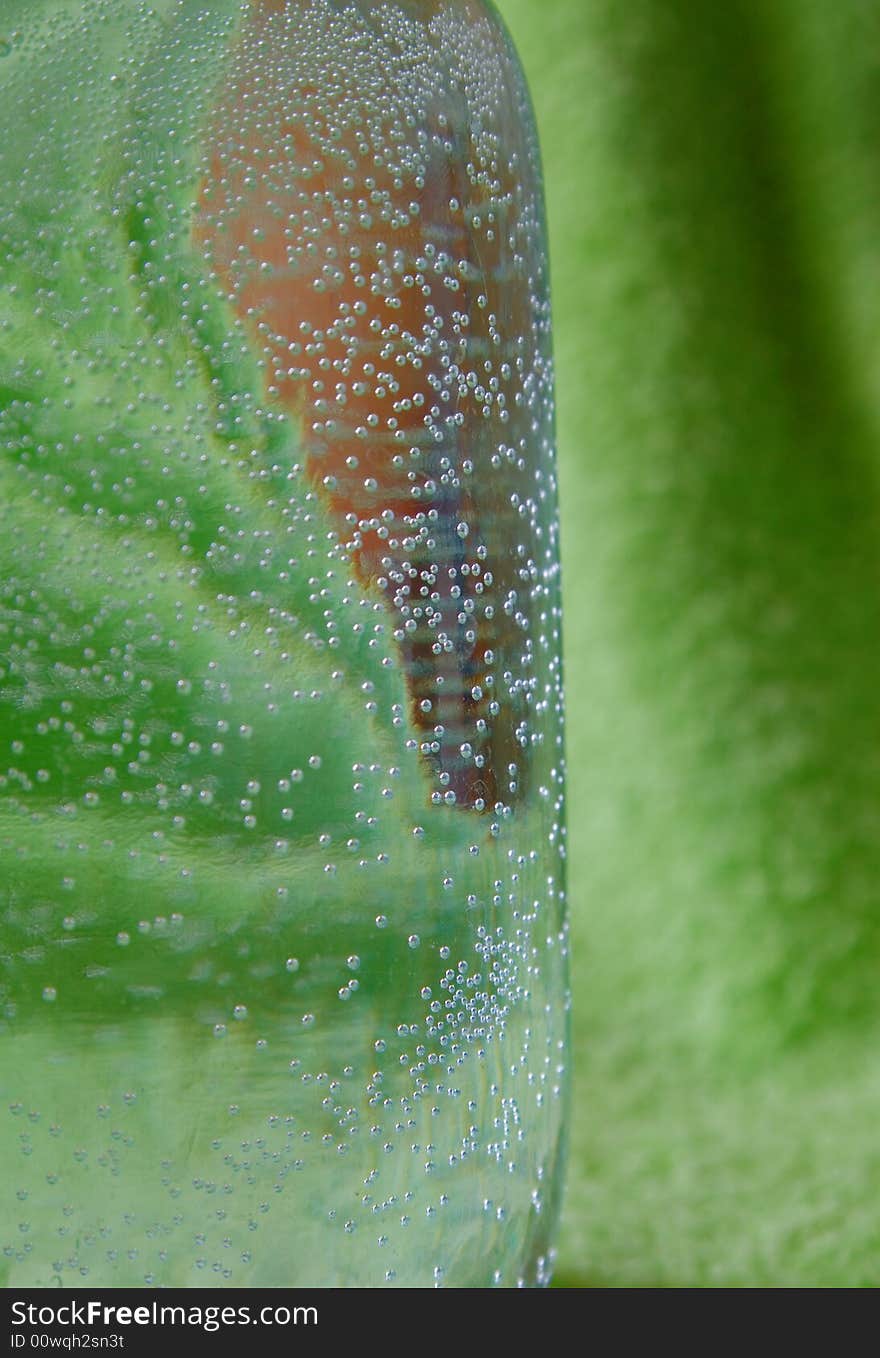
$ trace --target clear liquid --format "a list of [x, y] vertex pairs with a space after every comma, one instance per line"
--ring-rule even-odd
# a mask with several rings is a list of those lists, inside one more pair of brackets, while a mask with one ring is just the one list
[[0, 1266], [10, 1286], [540, 1285], [549, 1278], [564, 1122], [566, 1025], [560, 641], [548, 285], [537, 147], [522, 77], [499, 22], [475, 2], [5, 0], [0, 48], [0, 851], [0, 1156]]

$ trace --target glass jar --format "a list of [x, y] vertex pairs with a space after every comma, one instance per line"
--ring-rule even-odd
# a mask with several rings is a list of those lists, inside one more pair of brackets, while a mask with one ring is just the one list
[[0, 120], [0, 764], [2, 1063], [0, 1262], [7, 1286], [515, 1286], [547, 1283], [559, 1197], [567, 1032], [561, 668], [551, 326], [539, 154], [524, 76], [494, 9], [466, 0], [4, 0]]

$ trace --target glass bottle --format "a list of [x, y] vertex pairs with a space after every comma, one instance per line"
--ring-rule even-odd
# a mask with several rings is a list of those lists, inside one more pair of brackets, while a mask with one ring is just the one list
[[550, 307], [539, 157], [526, 84], [495, 10], [470, 0], [4, 0], [0, 71], [0, 982], [2, 986], [0, 1271], [10, 1286], [508, 1286], [548, 1282], [564, 1139], [566, 1035], [562, 701]]

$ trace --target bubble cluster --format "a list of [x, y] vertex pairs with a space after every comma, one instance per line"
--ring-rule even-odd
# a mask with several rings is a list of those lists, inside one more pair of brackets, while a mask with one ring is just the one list
[[0, 1087], [0, 1151], [8, 1168], [0, 1198], [0, 1277], [8, 1286], [532, 1285], [549, 1278], [565, 1096], [566, 974], [561, 667], [550, 313], [539, 160], [527, 94], [506, 34], [478, 0], [5, 0], [0, 53], [0, 523]]
[[499, 811], [517, 799], [531, 747], [544, 739], [534, 620], [554, 602], [555, 541], [547, 500], [555, 494], [549, 311], [545, 256], [534, 247], [541, 232], [540, 191], [525, 92], [508, 78], [495, 33], [486, 21], [464, 28], [453, 7], [435, 6], [429, 23], [395, 6], [376, 5], [356, 24], [350, 10], [325, 3], [304, 7], [260, 4], [233, 61], [230, 89], [213, 123], [213, 155], [204, 175], [197, 234], [245, 326], [263, 352], [268, 389], [300, 422], [309, 478], [323, 496], [360, 577], [384, 592], [404, 664], [422, 754], [436, 769], [439, 801]]

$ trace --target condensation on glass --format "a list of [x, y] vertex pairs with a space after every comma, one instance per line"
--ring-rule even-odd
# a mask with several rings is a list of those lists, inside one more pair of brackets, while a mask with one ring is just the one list
[[562, 709], [550, 309], [539, 157], [526, 86], [498, 16], [478, 0], [5, 0], [0, 18], [0, 1084], [0, 1273], [7, 1286], [517, 1286], [547, 1282], [558, 1206], [567, 1076]]

